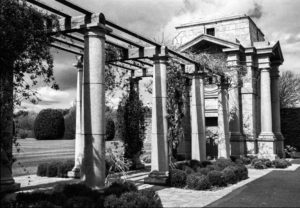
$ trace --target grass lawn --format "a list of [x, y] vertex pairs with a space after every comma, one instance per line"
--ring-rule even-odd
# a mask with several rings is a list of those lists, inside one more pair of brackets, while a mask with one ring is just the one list
[[13, 176], [18, 176], [30, 174], [35, 174], [37, 169], [37, 164], [44, 162], [49, 162], [53, 160], [66, 160], [74, 158], [74, 152], [75, 140], [37, 140], [33, 138], [28, 138], [24, 139], [19, 139], [18, 141], [20, 144], [20, 152], [18, 153], [14, 147], [14, 156], [18, 159], [13, 165]]

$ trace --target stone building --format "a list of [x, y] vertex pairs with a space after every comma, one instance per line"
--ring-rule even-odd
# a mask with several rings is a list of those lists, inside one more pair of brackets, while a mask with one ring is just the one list
[[[267, 41], [263, 33], [249, 16], [243, 15], [228, 17], [184, 24], [176, 27], [178, 33], [175, 40], [175, 44], [180, 52], [187, 52], [200, 53], [205, 52], [211, 54], [223, 54], [227, 63], [229, 76], [235, 83], [228, 90], [229, 133], [231, 150], [231, 155], [257, 154], [262, 157], [273, 158], [277, 156], [282, 157], [284, 153], [283, 148], [283, 137], [281, 133], [280, 120], [279, 91], [278, 89], [279, 67], [284, 61], [279, 41], [273, 44]], [[206, 127], [218, 129], [218, 118], [220, 115], [218, 108], [218, 86], [209, 80], [210, 84], [205, 86], [205, 107]], [[190, 158], [191, 140], [189, 135], [179, 149], [179, 153]], [[219, 148], [219, 156], [222, 155]]]

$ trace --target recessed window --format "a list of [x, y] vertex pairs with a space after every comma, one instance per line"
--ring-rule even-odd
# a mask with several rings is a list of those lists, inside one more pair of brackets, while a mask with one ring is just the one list
[[210, 28], [206, 29], [206, 34], [208, 35], [215, 36], [215, 28]]

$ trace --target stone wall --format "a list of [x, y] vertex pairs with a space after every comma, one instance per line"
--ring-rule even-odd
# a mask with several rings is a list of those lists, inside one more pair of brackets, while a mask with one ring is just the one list
[[287, 108], [285, 109], [281, 109], [281, 129], [282, 133], [285, 138], [284, 144], [286, 145], [290, 145], [295, 146], [300, 152], [300, 108]]
[[[253, 38], [251, 37], [250, 28], [250, 20], [247, 18], [240, 18], [242, 19], [238, 19], [227, 21], [223, 21], [205, 24], [197, 25], [193, 25], [188, 27], [180, 28], [177, 29], [178, 33], [178, 37], [177, 35], [175, 42], [176, 45], [181, 45], [189, 41], [202, 34], [206, 34], [206, 29], [211, 28], [215, 28], [215, 37], [216, 37], [227, 40], [232, 42], [236, 42], [236, 38], [241, 44], [246, 45], [251, 45], [251, 41]], [[255, 41], [257, 36], [255, 32]], [[254, 32], [254, 29], [251, 30]], [[255, 24], [254, 27], [256, 28]]]

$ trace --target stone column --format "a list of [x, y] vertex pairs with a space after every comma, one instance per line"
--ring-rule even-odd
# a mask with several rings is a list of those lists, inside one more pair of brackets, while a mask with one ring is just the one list
[[85, 145], [84, 150], [84, 155], [81, 174], [82, 180], [89, 186], [93, 188], [103, 188], [105, 181], [105, 81], [104, 77], [105, 67], [105, 37], [106, 29], [104, 25], [100, 25], [96, 28], [89, 29], [85, 32], [84, 68], [83, 93], [83, 121], [84, 126], [83, 131]]
[[187, 160], [191, 159], [191, 126], [190, 101], [191, 95], [190, 97], [191, 81], [189, 78], [186, 78], [186, 87], [184, 92], [183, 111], [184, 116], [182, 121], [183, 127], [184, 136], [183, 140], [179, 143], [178, 150], [178, 155]]
[[144, 182], [150, 184], [157, 184], [164, 185], [167, 183], [169, 167], [169, 151], [167, 135], [168, 130], [167, 119], [167, 108], [166, 104], [167, 100], [167, 64], [168, 56], [157, 56], [159, 55], [153, 57], [154, 62], [153, 73], [153, 82], [152, 105], [152, 130], [151, 153], [151, 172], [148, 177], [144, 179]]
[[156, 170], [160, 172], [166, 172], [169, 170], [168, 151], [168, 146], [167, 133], [168, 129], [167, 124], [167, 109], [166, 105], [167, 97], [167, 57], [154, 57], [153, 82], [152, 117], [152, 142], [151, 147], [152, 145], [151, 158], [151, 169], [152, 171]]
[[195, 72], [195, 74], [192, 79], [191, 94], [192, 99], [191, 106], [191, 124], [192, 136], [191, 134], [192, 139], [191, 143], [192, 147], [191, 146], [192, 151], [191, 158], [196, 160], [200, 160], [201, 161], [206, 160], [206, 142], [205, 127], [206, 129], [205, 122], [205, 113], [204, 90], [204, 75], [203, 73]]
[[271, 90], [272, 110], [272, 126], [276, 139], [276, 154], [280, 157], [284, 157], [284, 138], [281, 132], [281, 126], [280, 109], [280, 105], [279, 86], [279, 64], [272, 64], [271, 79]]
[[229, 119], [228, 112], [228, 83], [223, 79], [225, 78], [221, 77], [218, 94], [218, 133], [219, 137], [218, 142], [218, 158], [222, 157], [225, 158], [230, 158], [230, 143], [229, 128], [228, 117]]
[[254, 53], [253, 49], [247, 49], [250, 51], [246, 53], [246, 67], [247, 71], [243, 77], [243, 86], [241, 90], [242, 102], [242, 118], [243, 122], [242, 129], [245, 136], [247, 153], [250, 154], [256, 154], [256, 144], [255, 146], [257, 135], [257, 129], [256, 125], [257, 121], [257, 82], [256, 78], [257, 72]]
[[229, 94], [229, 112], [230, 116], [229, 123], [230, 138], [231, 148], [231, 155], [236, 156], [244, 155], [245, 153], [245, 140], [241, 130], [242, 130], [241, 113], [241, 104], [240, 89], [241, 91], [240, 82], [240, 69], [239, 65], [240, 60], [239, 53], [231, 53], [227, 54], [227, 64], [230, 69], [228, 73], [231, 79], [231, 86], [228, 92]]
[[271, 88], [270, 69], [271, 71], [269, 57], [262, 57], [264, 58], [260, 58], [259, 63], [261, 74], [261, 81], [260, 85], [261, 93], [261, 132], [258, 139], [258, 153], [259, 157], [267, 158], [271, 159], [275, 159], [276, 155], [275, 156], [276, 151], [275, 136], [273, 132], [272, 122], [272, 111], [271, 92]]
[[75, 163], [74, 167], [71, 172], [70, 170], [68, 173], [68, 177], [79, 178], [80, 178], [80, 169], [82, 164], [82, 160], [84, 151], [84, 138], [82, 135], [82, 83], [83, 69], [82, 56], [78, 56], [80, 57], [77, 57], [77, 64], [74, 66], [78, 69], [77, 76], [77, 85], [76, 106], [76, 124], [75, 145]]

